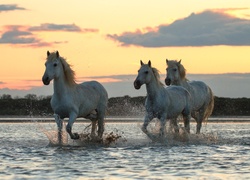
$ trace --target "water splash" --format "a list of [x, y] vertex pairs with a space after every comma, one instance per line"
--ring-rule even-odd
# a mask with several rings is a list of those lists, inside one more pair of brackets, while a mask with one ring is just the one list
[[101, 145], [108, 146], [116, 144], [118, 141], [119, 139], [119, 143], [121, 141], [125, 142], [126, 140], [126, 138], [122, 136], [120, 132], [116, 129], [110, 132], [106, 132], [104, 133], [102, 138], [100, 139], [99, 137], [95, 136], [91, 136], [91, 133], [88, 132], [90, 132], [91, 124], [85, 128], [82, 133], [79, 134], [80, 138], [79, 140], [73, 140], [73, 144], [75, 144], [78, 146], [82, 146], [97, 145]]
[[[54, 127], [56, 126], [51, 126], [51, 124], [48, 125], [50, 125], [49, 127], [45, 127], [44, 124], [39, 123], [37, 122], [38, 129], [47, 136], [47, 137], [49, 141], [49, 145], [53, 146], [62, 145], [68, 145], [68, 133], [67, 133], [65, 128], [66, 126], [65, 122], [63, 120], [62, 125], [62, 131], [60, 132]], [[61, 136], [61, 140], [60, 141], [59, 136]]]
[[[36, 122], [39, 130], [46, 135], [49, 141], [49, 145], [52, 146], [61, 146], [61, 145], [65, 146], [69, 145], [76, 146], [83, 146], [98, 145], [102, 145], [107, 146], [114, 145], [119, 139], [119, 142], [123, 142], [127, 141], [125, 137], [122, 136], [120, 132], [116, 129], [110, 132], [106, 132], [103, 134], [103, 138], [101, 139], [96, 136], [91, 136], [90, 130], [91, 126], [91, 124], [86, 126], [81, 133], [79, 133], [80, 138], [78, 140], [74, 140], [70, 139], [67, 132], [66, 131], [66, 122], [62, 120], [62, 128], [61, 133], [60, 133], [55, 125], [54, 123], [53, 127], [50, 123], [48, 128], [47, 126], [46, 126], [42, 123], [40, 123]], [[59, 138], [59, 132], [61, 137], [61, 141]]]
[[[195, 144], [193, 145], [204, 144], [209, 145], [218, 143], [219, 142], [219, 138], [217, 133], [210, 132], [198, 134], [188, 133], [185, 129], [185, 128], [180, 125], [179, 126], [179, 133], [175, 133], [174, 128], [171, 126], [169, 120], [168, 123], [167, 121], [164, 138], [159, 136], [160, 130], [160, 124], [159, 120], [155, 119], [149, 124], [148, 129], [147, 137], [154, 143], [158, 143], [158, 142], [169, 145], [178, 145]], [[141, 123], [140, 125], [138, 124], [141, 128]]]

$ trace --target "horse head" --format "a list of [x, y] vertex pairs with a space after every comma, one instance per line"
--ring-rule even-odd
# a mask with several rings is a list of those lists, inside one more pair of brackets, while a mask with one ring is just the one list
[[45, 70], [44, 74], [42, 78], [44, 85], [49, 85], [51, 80], [55, 79], [55, 78], [59, 77], [60, 73], [61, 73], [62, 65], [60, 62], [60, 58], [59, 53], [58, 51], [51, 53], [48, 50], [47, 52], [47, 60], [45, 64], [46, 69]]
[[138, 71], [138, 75], [135, 81], [134, 80], [134, 85], [135, 89], [140, 89], [140, 87], [144, 84], [146, 84], [150, 82], [151, 80], [152, 72], [151, 74], [152, 70], [151, 65], [151, 61], [149, 60], [147, 64], [144, 64], [141, 60], [140, 62], [141, 66], [139, 70]]
[[180, 80], [185, 79], [185, 75], [186, 75], [185, 69], [181, 63], [181, 60], [178, 61], [174, 60], [170, 60], [166, 59], [167, 66], [166, 71], [166, 75], [167, 73], [165, 80], [165, 84], [169, 86], [169, 85], [174, 84], [175, 84], [180, 81]]

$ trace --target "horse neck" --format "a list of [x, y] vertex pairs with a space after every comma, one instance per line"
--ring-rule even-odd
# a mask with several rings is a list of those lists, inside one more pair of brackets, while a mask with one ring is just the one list
[[54, 89], [54, 94], [60, 96], [65, 96], [65, 95], [72, 87], [65, 82], [65, 77], [64, 76], [54, 79], [54, 85], [53, 83]]
[[178, 80], [173, 83], [173, 85], [181, 86], [187, 89], [189, 89], [189, 85], [186, 78], [183, 79], [179, 78]]
[[154, 76], [151, 81], [151, 82], [146, 84], [147, 96], [150, 97], [154, 98], [157, 97], [157, 93], [158, 94], [160, 89], [163, 88], [157, 81]]

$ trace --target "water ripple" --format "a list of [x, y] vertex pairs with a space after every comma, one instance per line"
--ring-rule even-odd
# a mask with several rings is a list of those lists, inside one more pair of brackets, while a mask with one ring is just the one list
[[[142, 133], [137, 123], [111, 123], [107, 124], [106, 132], [114, 131], [123, 137], [116, 142], [107, 146], [95, 144], [90, 145], [80, 146], [75, 142], [70, 140], [68, 145], [64, 146], [52, 146], [48, 145], [49, 141], [36, 125], [31, 123], [10, 124], [6, 123], [1, 125], [0, 144], [0, 175], [2, 179], [209, 179], [250, 179], [250, 174], [249, 170], [250, 164], [250, 124], [208, 124], [204, 129], [205, 131], [200, 135], [191, 134], [188, 142], [180, 142], [170, 138], [167, 143], [153, 142]], [[84, 125], [80, 123], [74, 126], [74, 131], [80, 132]], [[193, 123], [191, 128], [195, 129]], [[44, 124], [44, 126], [52, 126]]]

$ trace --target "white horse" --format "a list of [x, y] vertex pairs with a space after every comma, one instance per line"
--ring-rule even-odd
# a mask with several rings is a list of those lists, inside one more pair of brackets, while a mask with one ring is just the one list
[[[57, 121], [68, 117], [69, 119], [66, 129], [72, 140], [73, 139], [79, 139], [79, 135], [76, 133], [72, 133], [72, 126], [76, 119], [76, 118], [81, 117], [92, 120], [92, 125], [91, 136], [95, 138], [96, 125], [98, 120], [98, 138], [101, 139], [104, 131], [104, 119], [106, 111], [108, 99], [108, 95], [105, 89], [99, 82], [93, 81], [85, 82], [81, 84], [77, 84], [75, 81], [75, 74], [74, 72], [64, 58], [60, 56], [58, 51], [50, 53], [51, 52], [47, 51], [47, 60], [45, 64], [46, 69], [42, 78], [44, 85], [49, 85], [50, 81], [54, 80], [53, 86], [54, 88], [54, 93], [51, 100], [51, 105], [54, 112], [57, 116], [56, 115], [56, 120], [58, 127], [60, 133], [62, 129], [62, 121]], [[61, 138], [59, 135], [59, 142]]]
[[165, 81], [166, 85], [176, 85], [181, 86], [187, 89], [189, 92], [191, 96], [191, 115], [196, 121], [197, 122], [196, 133], [199, 135], [202, 124], [202, 122], [208, 118], [212, 113], [214, 105], [214, 97], [211, 89], [204, 82], [200, 81], [188, 81], [186, 78], [186, 71], [182, 64], [181, 63], [181, 59], [180, 61], [172, 60], [168, 60], [167, 58], [166, 62], [168, 67], [167, 67], [166, 71], [167, 73]]
[[176, 120], [179, 115], [182, 114], [184, 119], [185, 128], [189, 133], [190, 129], [190, 117], [191, 119], [190, 110], [190, 94], [186, 89], [179, 86], [173, 86], [165, 88], [163, 84], [160, 81], [158, 70], [155, 68], [151, 67], [151, 61], [148, 62], [148, 64], [144, 64], [141, 60], [141, 66], [138, 72], [138, 76], [134, 82], [135, 89], [139, 89], [144, 84], [146, 84], [147, 96], [145, 104], [146, 114], [144, 119], [144, 123], [142, 127], [142, 131], [148, 135], [147, 127], [151, 120], [155, 118], [159, 119], [161, 123], [160, 132], [160, 137], [163, 137], [164, 135], [166, 121], [169, 119], [173, 120], [174, 125], [178, 127]]

